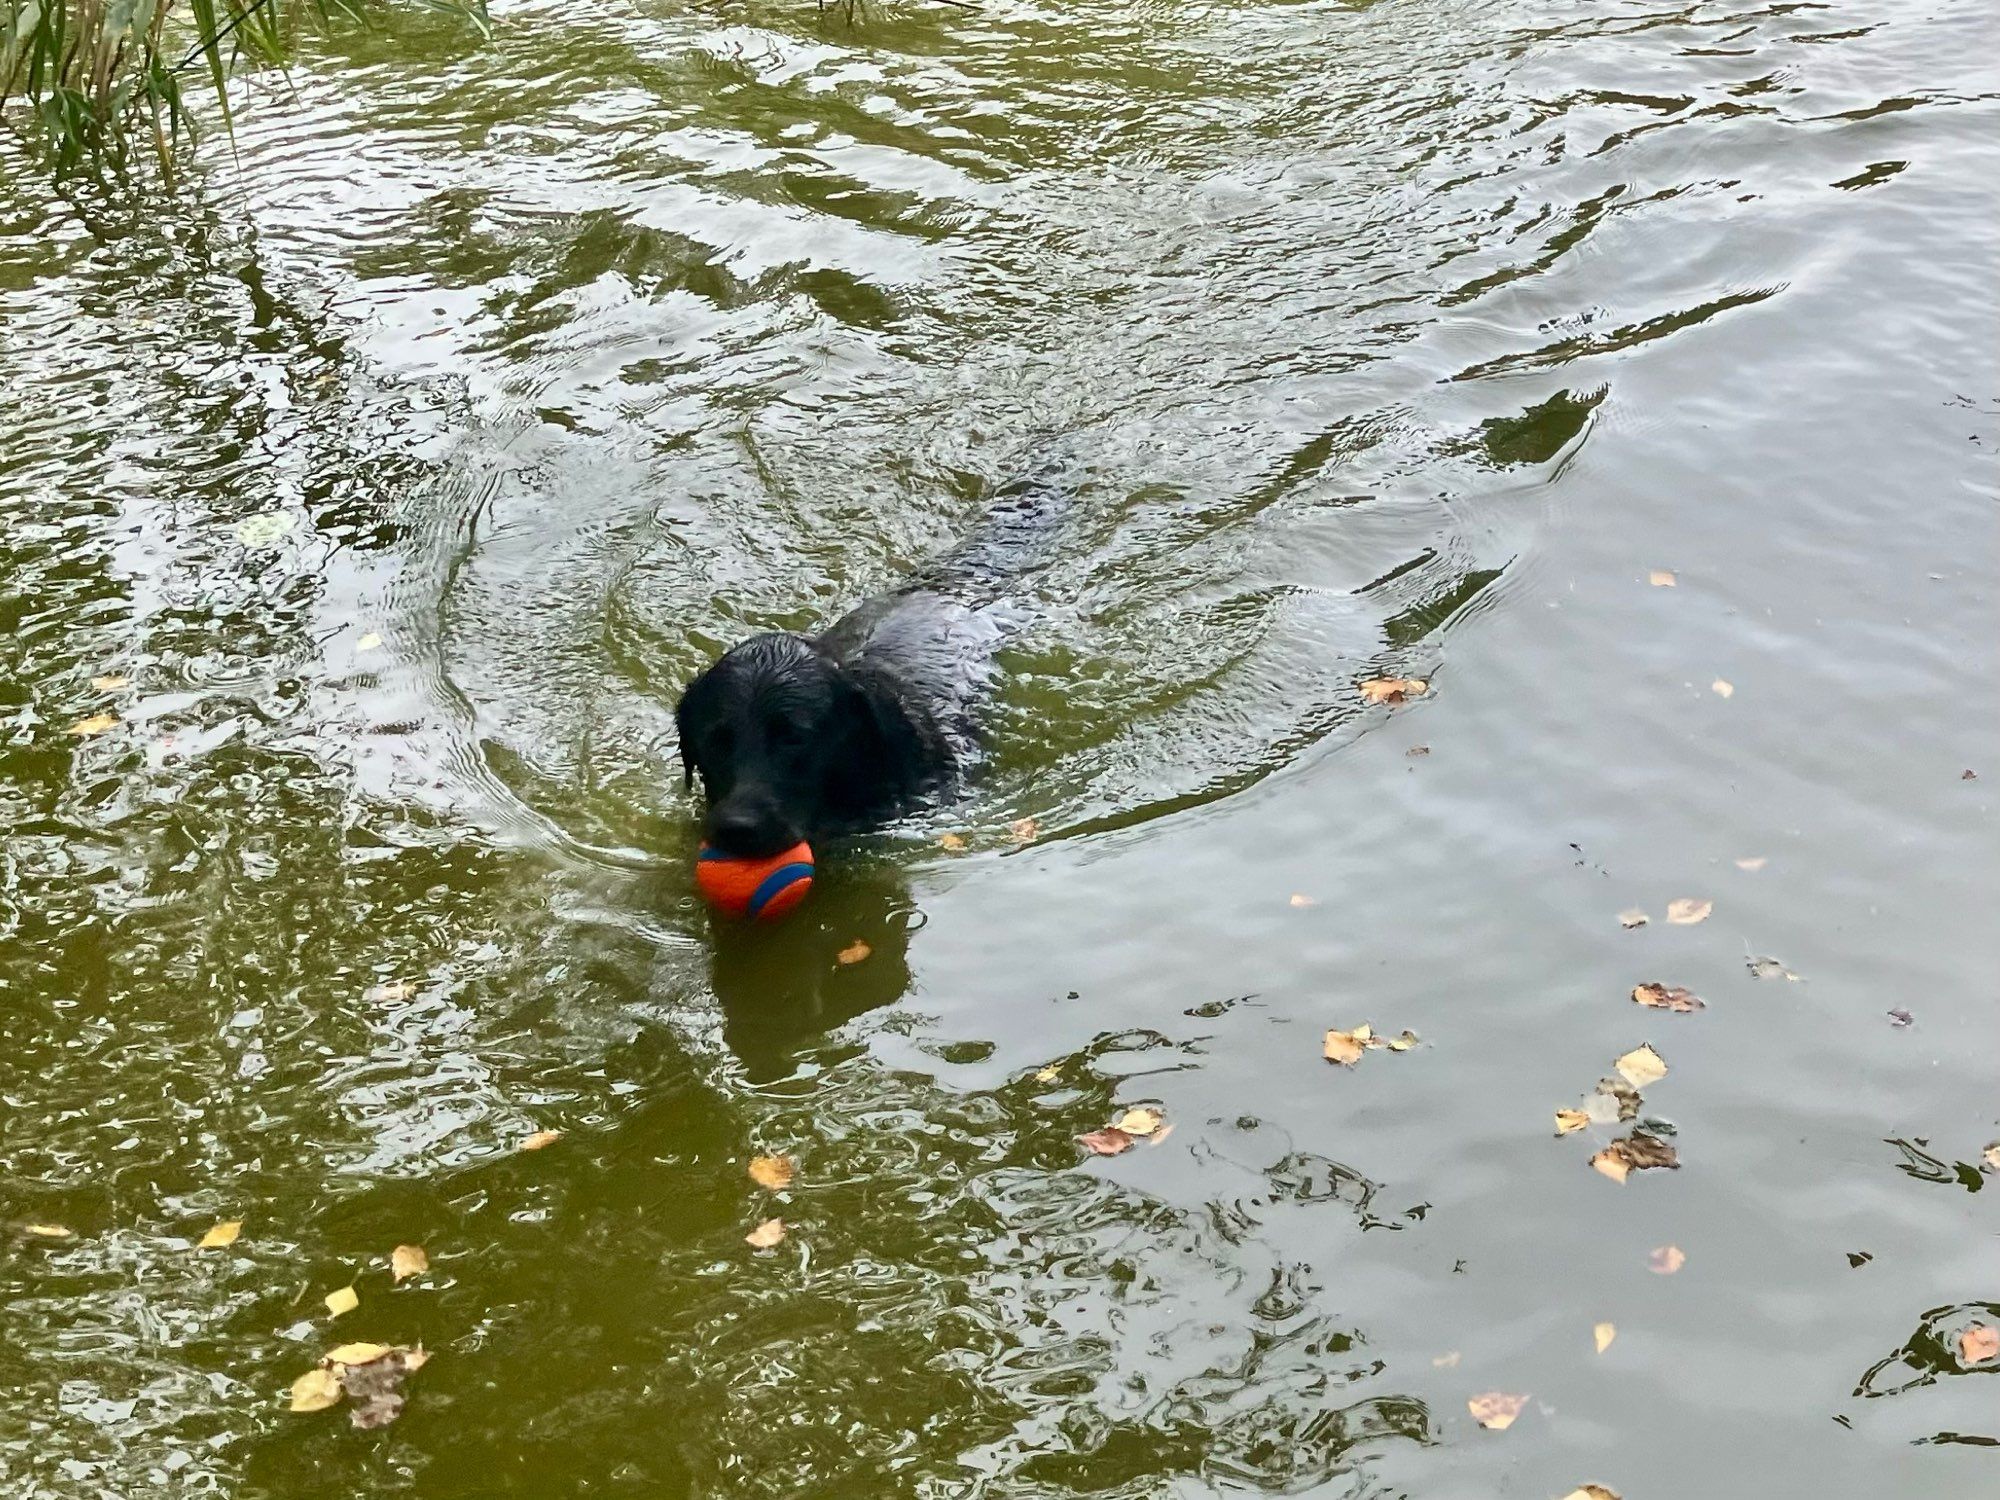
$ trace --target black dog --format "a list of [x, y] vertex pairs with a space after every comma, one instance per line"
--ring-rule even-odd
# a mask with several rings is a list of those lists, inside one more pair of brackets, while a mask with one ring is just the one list
[[707, 796], [706, 839], [726, 854], [766, 857], [795, 844], [874, 828], [957, 791], [979, 750], [978, 709], [992, 681], [994, 650], [1022, 617], [1006, 597], [1006, 586], [1037, 562], [1065, 507], [1061, 491], [1047, 482], [1023, 482], [1001, 493], [974, 534], [897, 590], [870, 598], [821, 634], [765, 633], [736, 646], [693, 680], [675, 708], [687, 784], [700, 775]]

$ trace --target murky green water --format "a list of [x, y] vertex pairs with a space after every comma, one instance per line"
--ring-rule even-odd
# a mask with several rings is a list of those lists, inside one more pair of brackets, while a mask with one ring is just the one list
[[[1957, 1340], [2000, 1314], [1995, 892], [1996, 434], [2000, 402], [2000, 23], [1973, 0], [1668, 7], [1565, 1], [885, 7], [852, 29], [805, 6], [643, 4], [505, 6], [490, 48], [424, 18], [319, 50], [291, 78], [246, 86], [239, 157], [215, 148], [183, 194], [60, 188], [0, 155], [0, 1298], [0, 1471], [8, 1497], [248, 1496], [1459, 1497], [1964, 1497], [1994, 1487], [2000, 1387]], [[668, 706], [691, 670], [750, 628], [822, 622], [955, 533], [983, 490], [1050, 448], [1067, 456], [1080, 510], [1009, 669], [992, 774], [970, 805], [827, 865], [809, 907], [773, 934], [717, 934], [694, 904]], [[1552, 1118], [1646, 1040], [1670, 1066], [1643, 1106], [1684, 1163], [1615, 1185], [1586, 1165], [1613, 1131], [1555, 1137]], [[406, 1415], [380, 1434], [282, 1410], [291, 1378], [349, 1339], [425, 1344]], [[1165, 1142], [1085, 1161], [1072, 1137], [1149, 1102], [1175, 1125]], [[1423, 1044], [1330, 1068], [1320, 1033], [1365, 1021]], [[1386, 673], [1432, 680], [1422, 702], [1369, 708], [1356, 683]], [[1693, 988], [1700, 1014], [1642, 1011], [1627, 994], [1649, 979]], [[1530, 1398], [1507, 1431], [1477, 1429], [1466, 1401], [1492, 1390]], [[794, 1155], [797, 1182], [775, 1200], [745, 1176], [754, 1153]], [[424, 1244], [432, 1273], [392, 1288], [386, 1254]], [[789, 1237], [760, 1254], [742, 1236], [776, 1213]], [[334, 1324], [320, 1298], [352, 1282], [361, 1305]], [[1674, 897], [1714, 902], [1698, 925], [1665, 920]]]

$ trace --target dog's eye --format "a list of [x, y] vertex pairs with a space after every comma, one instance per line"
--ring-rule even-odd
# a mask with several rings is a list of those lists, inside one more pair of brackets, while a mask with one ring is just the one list
[[802, 743], [806, 737], [803, 727], [794, 719], [787, 717], [775, 717], [766, 724], [766, 736], [772, 743], [782, 746], [795, 746]]

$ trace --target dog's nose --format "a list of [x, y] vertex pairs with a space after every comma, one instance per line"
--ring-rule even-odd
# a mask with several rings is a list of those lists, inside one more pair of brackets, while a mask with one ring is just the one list
[[728, 854], [748, 859], [774, 854], [798, 842], [798, 835], [772, 810], [755, 803], [727, 802], [713, 810], [708, 820], [708, 838], [710, 843]]

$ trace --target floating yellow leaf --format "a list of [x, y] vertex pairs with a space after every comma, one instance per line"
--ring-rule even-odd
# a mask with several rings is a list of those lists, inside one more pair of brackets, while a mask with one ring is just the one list
[[1617, 1072], [1636, 1088], [1643, 1088], [1667, 1075], [1668, 1068], [1660, 1056], [1648, 1043], [1620, 1056], [1614, 1063]]
[[382, 643], [382, 636], [378, 633], [372, 631], [364, 634], [358, 638], [355, 648], [357, 652], [364, 652], [371, 651], [380, 647]]
[[1584, 1128], [1592, 1121], [1587, 1113], [1574, 1109], [1560, 1108], [1555, 1111], [1555, 1122], [1558, 1135], [1564, 1135]]
[[1294, 893], [1289, 898], [1289, 905], [1296, 909], [1304, 909], [1313, 907], [1318, 904], [1316, 898], [1303, 893]]
[[1017, 844], [1026, 844], [1032, 842], [1039, 833], [1039, 821], [1032, 817], [1024, 817], [1009, 823], [1009, 834]]
[[1426, 680], [1405, 678], [1376, 678], [1359, 683], [1359, 690], [1364, 700], [1371, 704], [1399, 704], [1411, 697], [1419, 697], [1427, 694], [1429, 684]]
[[858, 938], [837, 953], [836, 962], [844, 967], [860, 963], [870, 956], [872, 949], [867, 942]]
[[1962, 1362], [1967, 1365], [1978, 1365], [2000, 1358], [2000, 1331], [1984, 1324], [1973, 1323], [1960, 1333], [1958, 1342]]
[[66, 732], [73, 736], [93, 736], [115, 727], [120, 721], [116, 714], [108, 712], [102, 712], [77, 719]]
[[1371, 1026], [1364, 1024], [1351, 1031], [1328, 1030], [1324, 1037], [1323, 1053], [1327, 1060], [1350, 1067], [1358, 1063], [1372, 1035]]
[[394, 1347], [376, 1343], [356, 1342], [338, 1346], [329, 1352], [325, 1358], [326, 1364], [356, 1367], [370, 1364], [393, 1352]]
[[1712, 682], [1711, 689], [1715, 694], [1725, 699], [1730, 698], [1735, 690], [1730, 682], [1718, 678]]
[[1646, 925], [1650, 919], [1644, 911], [1635, 907], [1626, 909], [1618, 914], [1618, 919], [1622, 927], [1631, 929]]
[[1617, 1492], [1598, 1484], [1586, 1484], [1575, 1489], [1565, 1496], [1562, 1500], [1622, 1500]]
[[1693, 925], [1706, 919], [1712, 910], [1713, 901], [1695, 898], [1676, 898], [1668, 903], [1666, 920], [1675, 925]]
[[1144, 1138], [1154, 1135], [1164, 1122], [1164, 1116], [1159, 1110], [1148, 1107], [1136, 1107], [1125, 1111], [1113, 1124], [1113, 1128], [1132, 1136]]
[[1594, 1325], [1593, 1332], [1595, 1351], [1600, 1354], [1610, 1347], [1616, 1336], [1615, 1326], [1609, 1322], [1599, 1322]]
[[358, 1292], [351, 1285], [329, 1293], [323, 1299], [331, 1315], [336, 1318], [354, 1310], [359, 1304]]
[[2000, 1141], [1987, 1146], [1982, 1153], [1982, 1158], [1987, 1168], [1996, 1171], [2000, 1171]]
[[563, 1132], [552, 1129], [544, 1129], [533, 1132], [519, 1143], [519, 1149], [523, 1151], [535, 1151], [543, 1149], [561, 1138]]
[[795, 1174], [795, 1162], [788, 1156], [760, 1156], [753, 1157], [748, 1166], [748, 1174], [753, 1181], [767, 1190], [778, 1191], [790, 1186]]
[[1754, 872], [1762, 869], [1769, 862], [1766, 856], [1738, 858], [1734, 862], [1738, 868], [1747, 872]]
[[65, 1239], [73, 1236], [73, 1231], [63, 1225], [32, 1223], [23, 1226], [24, 1232], [32, 1236], [53, 1239]]
[[963, 852], [967, 847], [967, 840], [960, 834], [948, 832], [939, 837], [938, 842], [941, 848], [949, 852]]
[[422, 1246], [410, 1244], [398, 1244], [392, 1251], [390, 1259], [393, 1281], [397, 1283], [404, 1279], [426, 1273], [430, 1267], [427, 1253]]
[[1036, 1081], [1047, 1084], [1057, 1082], [1060, 1077], [1060, 1070], [1057, 1066], [1052, 1064], [1039, 1069], [1034, 1075]]
[[1481, 1427], [1491, 1430], [1505, 1430], [1513, 1423], [1527, 1402], [1528, 1395], [1490, 1392], [1469, 1399], [1467, 1405], [1471, 1414]]
[[315, 1412], [327, 1409], [339, 1403], [343, 1395], [343, 1388], [338, 1377], [332, 1369], [317, 1368], [300, 1375], [291, 1385], [289, 1410], [293, 1412]]
[[1393, 1052], [1402, 1052], [1410, 1050], [1419, 1044], [1420, 1040], [1413, 1031], [1405, 1029], [1397, 1037], [1384, 1040], [1380, 1044]]
[[215, 1224], [198, 1242], [197, 1248], [218, 1248], [227, 1246], [237, 1241], [243, 1223], [239, 1221], [225, 1221]]
[[757, 1250], [775, 1247], [785, 1238], [786, 1227], [782, 1219], [772, 1218], [760, 1223], [745, 1236], [745, 1242]]
[[1662, 1009], [1677, 1013], [1688, 1013], [1705, 1007], [1705, 1003], [1685, 988], [1650, 982], [1634, 987], [1631, 998], [1637, 1003], [1650, 1008]]
[[1669, 1275], [1677, 1273], [1686, 1263], [1686, 1255], [1679, 1247], [1671, 1245], [1657, 1248], [1648, 1254], [1648, 1269], [1656, 1274]]
[[122, 674], [107, 674], [91, 678], [91, 687], [101, 691], [114, 691], [126, 687], [129, 683], [129, 678]]
[[1655, 587], [1677, 587], [1677, 577], [1673, 571], [1656, 569], [1649, 572], [1649, 583]]

